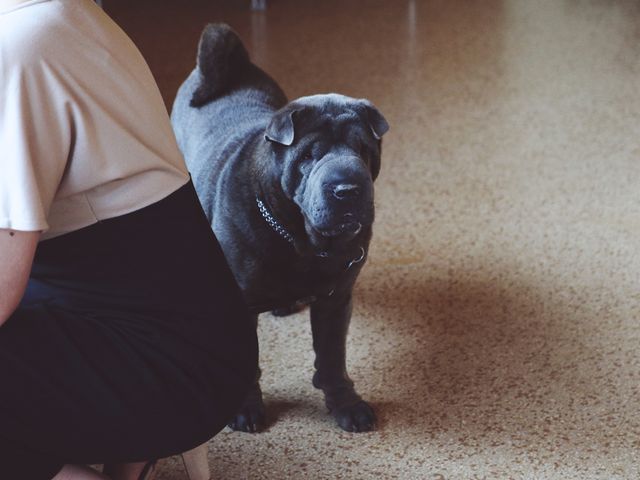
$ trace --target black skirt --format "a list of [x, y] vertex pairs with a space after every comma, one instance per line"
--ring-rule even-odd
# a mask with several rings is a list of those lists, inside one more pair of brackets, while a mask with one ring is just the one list
[[257, 365], [257, 337], [243, 299], [190, 182], [164, 200], [130, 214], [105, 221], [59, 237], [39, 243], [27, 291], [19, 308], [0, 330], [0, 478], [48, 479], [65, 463], [102, 463], [149, 460], [183, 452], [207, 440], [224, 427], [255, 380]]

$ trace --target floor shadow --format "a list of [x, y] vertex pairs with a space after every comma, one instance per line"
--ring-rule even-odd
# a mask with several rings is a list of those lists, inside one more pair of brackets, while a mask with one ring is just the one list
[[267, 398], [265, 400], [265, 406], [267, 414], [267, 422], [265, 427], [265, 431], [269, 431], [283, 416], [295, 409], [299, 408], [299, 404], [296, 402], [279, 398]]
[[635, 418], [636, 404], [625, 389], [612, 386], [621, 364], [608, 361], [607, 355], [616, 355], [616, 345], [607, 344], [597, 327], [597, 312], [590, 311], [580, 299], [589, 297], [589, 292], [574, 292], [569, 298], [549, 285], [543, 285], [514, 272], [486, 268], [487, 275], [477, 272], [450, 272], [446, 278], [431, 278], [422, 268], [402, 268], [386, 272], [384, 280], [374, 274], [365, 278], [356, 293], [373, 331], [385, 338], [384, 355], [378, 350], [374, 356], [384, 358], [369, 375], [381, 375], [392, 380], [384, 383], [393, 393], [377, 392], [377, 397], [388, 399], [381, 409], [382, 425], [407, 432], [422, 439], [453, 435], [461, 445], [521, 448], [531, 452], [552, 451], [558, 445], [587, 454], [591, 451], [605, 455], [632, 439], [633, 427], [624, 422]]

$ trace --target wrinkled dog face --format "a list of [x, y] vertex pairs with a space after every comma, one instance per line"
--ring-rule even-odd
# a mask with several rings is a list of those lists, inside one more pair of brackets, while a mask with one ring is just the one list
[[298, 206], [305, 220], [305, 228], [312, 245], [319, 251], [344, 245], [354, 238], [364, 229], [371, 226], [374, 216], [373, 183], [380, 169], [381, 137], [388, 129], [387, 122], [370, 102], [333, 94], [301, 98], [291, 103], [275, 114], [266, 132], [266, 139], [284, 148], [281, 183], [284, 194]]

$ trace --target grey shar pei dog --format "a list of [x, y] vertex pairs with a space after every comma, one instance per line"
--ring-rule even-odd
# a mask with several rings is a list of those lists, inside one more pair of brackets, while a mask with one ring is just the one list
[[[314, 348], [316, 356], [313, 386], [323, 390], [327, 407], [342, 429], [349, 431], [369, 431], [375, 427], [375, 412], [356, 392], [346, 370], [346, 338], [352, 310], [352, 289], [367, 255], [374, 217], [373, 182], [380, 169], [381, 137], [389, 129], [386, 120], [370, 102], [333, 94], [303, 97], [289, 103], [280, 87], [264, 72], [252, 63], [240, 39], [226, 24], [209, 24], [200, 38], [196, 67], [179, 89], [172, 112], [172, 124], [204, 209], [254, 316], [269, 310], [284, 312], [309, 303]], [[258, 372], [254, 389], [230, 424], [232, 429], [253, 432], [265, 427], [265, 413]]]

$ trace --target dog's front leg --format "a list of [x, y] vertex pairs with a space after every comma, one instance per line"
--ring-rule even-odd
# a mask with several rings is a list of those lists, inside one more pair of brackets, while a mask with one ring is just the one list
[[[240, 409], [227, 425], [235, 431], [242, 431], [252, 433], [260, 431], [266, 426], [266, 420], [265, 407], [263, 401], [262, 394], [259, 382], [261, 372], [259, 367], [256, 374], [256, 379], [254, 384], [244, 401]], [[253, 316], [254, 327], [257, 329], [258, 314]]]
[[375, 426], [376, 418], [373, 410], [356, 392], [346, 369], [346, 339], [352, 311], [352, 301], [351, 288], [347, 292], [337, 293], [329, 297], [320, 298], [311, 305], [311, 320], [314, 350], [316, 355], [315, 366], [316, 371], [313, 378], [313, 383], [315, 387], [323, 390], [327, 407], [343, 430], [354, 432], [361, 432], [373, 430]]

